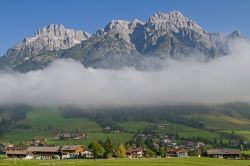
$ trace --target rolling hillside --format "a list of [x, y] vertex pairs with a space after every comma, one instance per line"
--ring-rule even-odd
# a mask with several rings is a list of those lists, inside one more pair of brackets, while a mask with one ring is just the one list
[[[35, 108], [26, 112], [24, 118], [16, 122], [16, 127], [5, 133], [0, 138], [0, 142], [17, 144], [31, 141], [31, 139], [35, 137], [42, 138], [46, 138], [48, 144], [82, 144], [87, 145], [91, 142], [101, 139], [105, 139], [110, 136], [116, 143], [125, 142], [132, 138], [134, 134], [157, 123], [169, 124], [166, 128], [158, 128], [154, 129], [154, 132], [159, 134], [168, 133], [175, 133], [181, 138], [186, 139], [201, 138], [211, 140], [218, 139], [226, 140], [222, 133], [232, 133], [232, 131], [237, 135], [242, 137], [245, 141], [250, 141], [250, 121], [244, 113], [246, 114], [247, 109], [243, 112], [236, 109], [224, 109], [222, 111], [220, 106], [204, 110], [200, 109], [201, 111], [187, 109], [179, 115], [180, 112], [174, 110], [179, 113], [175, 115], [178, 117], [184, 117], [190, 120], [204, 124], [204, 128], [197, 128], [194, 126], [189, 126], [189, 123], [186, 124], [181, 121], [174, 122], [166, 121], [167, 120], [154, 122], [145, 120], [139, 120], [131, 118], [126, 120], [126, 116], [130, 117], [130, 114], [126, 115], [121, 112], [112, 113], [104, 112], [100, 115], [97, 113], [91, 116], [79, 115], [80, 116], [65, 117], [61, 110], [56, 108]], [[59, 141], [54, 139], [55, 135], [60, 131], [71, 132], [79, 131], [88, 135], [86, 140], [69, 140]], [[118, 134], [112, 133], [103, 133], [101, 125], [109, 122], [112, 122], [111, 126], [114, 124], [123, 130]], [[8, 113], [2, 111], [1, 114], [10, 117]], [[99, 116], [103, 118], [99, 120], [94, 118]], [[123, 116], [124, 120], [121, 120]], [[105, 122], [106, 118], [108, 122]], [[119, 119], [116, 122], [115, 119]]]

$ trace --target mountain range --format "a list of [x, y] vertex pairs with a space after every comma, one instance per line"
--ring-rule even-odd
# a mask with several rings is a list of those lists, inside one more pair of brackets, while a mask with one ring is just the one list
[[206, 31], [193, 21], [183, 15], [178, 11], [174, 11], [167, 13], [157, 12], [150, 17], [146, 22], [136, 19], [131, 21], [121, 20], [113, 20], [107, 24], [104, 28], [98, 30], [91, 35], [86, 32], [70, 29], [66, 29], [63, 25], [51, 24], [43, 28], [36, 31], [33, 36], [24, 39], [13, 47], [7, 50], [4, 56], [0, 57], [0, 70], [11, 70], [25, 72], [44, 68], [53, 61], [60, 58], [71, 58], [82, 63], [87, 67], [100, 68], [107, 68], [118, 69], [125, 66], [133, 66], [139, 68], [144, 59], [148, 57], [155, 57], [161, 59], [172, 58], [180, 60], [191, 55], [197, 55], [204, 60], [208, 61], [228, 54], [228, 48], [231, 41], [240, 38], [244, 38], [239, 31], [235, 31], [228, 35], [220, 33], [211, 33]]

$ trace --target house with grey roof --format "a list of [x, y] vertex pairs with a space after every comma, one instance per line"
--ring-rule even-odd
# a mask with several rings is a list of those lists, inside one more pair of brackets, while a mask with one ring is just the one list
[[27, 149], [27, 153], [30, 154], [31, 154], [35, 157], [33, 158], [40, 159], [47, 159], [60, 158], [61, 153], [60, 150], [60, 146], [51, 146], [53, 147], [47, 146], [29, 146]]
[[209, 157], [216, 158], [239, 158], [241, 154], [241, 151], [237, 149], [209, 149], [208, 151], [207, 149], [207, 154]]
[[23, 146], [17, 147], [12, 146], [14, 147], [9, 147], [5, 148], [5, 150], [6, 156], [16, 158], [24, 158], [28, 155], [27, 151], [27, 147]]

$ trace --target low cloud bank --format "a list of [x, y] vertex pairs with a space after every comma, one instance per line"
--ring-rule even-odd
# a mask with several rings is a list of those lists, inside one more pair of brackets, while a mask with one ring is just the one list
[[26, 73], [0, 73], [0, 105], [13, 104], [25, 104], [33, 106], [75, 106], [83, 108], [123, 107], [126, 106], [151, 106], [179, 104], [215, 104], [239, 101], [246, 102], [250, 102], [250, 42], [239, 41], [232, 45], [230, 55], [205, 63], [190, 59], [182, 62], [170, 60], [161, 62], [161, 69], [157, 71], [149, 71], [145, 72], [130, 68], [119, 70], [113, 70], [86, 68], [81, 64], [72, 60], [66, 59], [56, 61], [44, 70], [34, 71]]

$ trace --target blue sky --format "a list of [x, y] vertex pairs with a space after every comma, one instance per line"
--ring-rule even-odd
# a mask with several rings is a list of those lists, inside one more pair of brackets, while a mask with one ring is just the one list
[[212, 32], [221, 32], [228, 33], [236, 29], [240, 31], [245, 35], [250, 36], [250, 9], [250, 0], [169, 0], [0, 0], [0, 55], [3, 55], [6, 50], [24, 38], [31, 35], [38, 29], [52, 23], [61, 24], [68, 28], [81, 29], [91, 33], [104, 26], [112, 19], [123, 19], [130, 20], [137, 18], [145, 21], [150, 16], [157, 11], [168, 12], [174, 10], [178, 10], [186, 16], [190, 18], [206, 30]]

